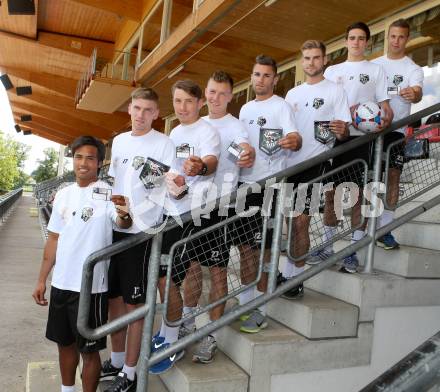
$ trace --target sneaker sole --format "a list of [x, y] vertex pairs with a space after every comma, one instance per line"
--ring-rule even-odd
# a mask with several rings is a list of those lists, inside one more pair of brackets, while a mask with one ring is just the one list
[[244, 327], [240, 327], [240, 331], [242, 332], [249, 333], [257, 333], [261, 331], [261, 330], [266, 328], [268, 324], [266, 323], [268, 322], [264, 322], [259, 328], [253, 329], [249, 329]]
[[159, 372], [151, 372], [151, 370], [148, 372], [151, 374], [158, 375], [166, 373], [168, 371], [173, 368], [174, 364], [181, 359], [182, 359], [185, 353], [185, 351], [183, 350], [178, 354], [176, 354], [176, 357], [172, 364], [169, 368]]
[[281, 297], [288, 300], [293, 300], [302, 299], [304, 296], [304, 292], [301, 292], [301, 293], [294, 296], [290, 296], [283, 294], [282, 293]]
[[382, 243], [378, 241], [376, 241], [376, 245], [379, 247], [383, 248], [385, 250], [389, 250], [398, 249], [399, 247], [399, 245], [393, 246], [388, 246], [383, 243]]
[[100, 382], [103, 381], [112, 381], [118, 374], [122, 369], [123, 368], [121, 368], [118, 373], [117, 373], [113, 375], [100, 376], [99, 380]]
[[339, 272], [344, 273], [354, 274], [357, 273], [357, 269], [348, 269], [344, 266], [342, 266], [339, 270]]

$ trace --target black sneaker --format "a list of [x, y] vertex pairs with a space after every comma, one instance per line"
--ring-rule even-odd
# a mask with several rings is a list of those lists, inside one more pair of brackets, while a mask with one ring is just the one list
[[101, 371], [99, 380], [102, 381], [110, 381], [114, 379], [122, 369], [123, 368], [118, 368], [114, 367], [111, 363], [111, 359], [108, 359], [103, 362], [101, 369]]
[[294, 287], [288, 291], [281, 295], [281, 297], [286, 299], [293, 300], [299, 299], [303, 297], [304, 295], [304, 288], [302, 283], [298, 284], [300, 285]]
[[134, 380], [132, 381], [127, 378], [127, 374], [123, 372], [119, 372], [110, 385], [110, 386], [105, 389], [104, 392], [130, 392], [130, 391], [134, 392], [136, 389], [136, 375]]

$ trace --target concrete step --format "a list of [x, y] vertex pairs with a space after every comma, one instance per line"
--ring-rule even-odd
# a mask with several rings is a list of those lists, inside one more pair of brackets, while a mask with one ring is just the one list
[[270, 317], [300, 334], [310, 339], [350, 337], [356, 336], [359, 312], [357, 307], [336, 299], [321, 294], [315, 291], [306, 289], [304, 297], [297, 300], [290, 300], [278, 298], [268, 303], [267, 308], [267, 312]]
[[226, 391], [245, 392], [248, 390], [248, 375], [238, 366], [222, 352], [218, 351], [213, 362], [209, 364], [192, 363], [192, 353], [195, 346], [190, 346], [186, 351], [185, 356], [179, 361], [174, 366], [171, 370], [161, 375], [160, 378], [169, 390], [175, 392], [222, 392]]
[[[54, 361], [50, 361], [46, 362], [28, 362], [26, 382], [26, 392], [59, 392], [61, 388], [61, 380], [58, 362]], [[148, 385], [150, 391], [159, 392], [168, 392], [168, 390], [161, 381], [158, 376], [150, 376]], [[76, 378], [76, 392], [82, 392], [81, 381], [79, 371], [77, 371]], [[103, 391], [112, 382], [109, 381], [100, 383], [98, 390]]]
[[[374, 269], [408, 278], [440, 278], [440, 251], [401, 245], [399, 249], [389, 250], [385, 250], [377, 245], [375, 248]], [[357, 254], [361, 265], [364, 265], [366, 253], [366, 248], [362, 248]], [[349, 241], [338, 241], [335, 245], [335, 249], [339, 250], [349, 245]]]
[[[61, 380], [59, 366], [58, 362], [54, 361], [46, 361], [44, 362], [29, 362], [27, 367], [26, 384], [26, 392], [59, 392], [61, 388]], [[77, 370], [76, 379], [76, 387], [77, 391], [81, 391], [81, 381]]]
[[437, 279], [408, 279], [400, 276], [378, 271], [372, 274], [364, 274], [360, 273], [352, 274], [339, 273], [336, 266], [324, 271], [305, 282], [305, 287], [333, 297], [352, 304], [358, 306], [360, 311], [359, 322], [374, 321], [375, 308], [387, 306], [428, 306], [440, 304], [440, 281]]
[[416, 247], [435, 250], [440, 250], [440, 243], [438, 233], [440, 225], [436, 223], [428, 223], [413, 221], [405, 224], [393, 231], [393, 234], [398, 242], [403, 245]]
[[359, 325], [358, 336], [354, 338], [338, 339], [310, 340], [294, 332], [276, 321], [269, 319], [268, 327], [257, 334], [247, 334], [239, 332], [240, 322], [238, 321], [222, 329], [219, 334], [218, 341], [220, 348], [236, 363], [250, 375], [248, 392], [269, 392], [271, 385], [271, 375], [293, 373], [303, 371], [321, 370], [365, 365], [369, 363], [371, 353], [373, 330], [373, 323], [363, 323]]

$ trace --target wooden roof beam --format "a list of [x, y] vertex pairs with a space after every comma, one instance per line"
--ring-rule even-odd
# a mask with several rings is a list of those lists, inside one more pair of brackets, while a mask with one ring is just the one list
[[116, 1], [100, 0], [73, 0], [73, 1], [89, 6], [113, 13], [131, 20], [140, 21], [141, 19], [143, 8], [143, 2], [139, 0], [120, 0]]
[[77, 130], [77, 134], [82, 135], [88, 134], [107, 139], [109, 139], [112, 132], [98, 125], [92, 124], [74, 117], [67, 115], [63, 112], [51, 109], [41, 106], [32, 105], [21, 102], [13, 102], [13, 108], [20, 109], [30, 114], [35, 115], [33, 114], [52, 120], [59, 125], [60, 129], [64, 126]]
[[42, 72], [31, 71], [29, 70], [11, 67], [4, 67], [0, 65], [0, 69], [5, 73], [15, 76], [19, 78], [54, 91], [72, 98], [75, 97], [77, 82], [77, 80], [56, 75]]
[[62, 34], [40, 31], [39, 30], [37, 43], [40, 45], [46, 46], [88, 57], [92, 54], [94, 48], [97, 48], [98, 57], [104, 58], [110, 61], [112, 59], [114, 51], [114, 44], [109, 42], [78, 37]]
[[33, 90], [32, 95], [20, 96], [16, 96], [13, 91], [10, 94], [10, 100], [13, 102], [24, 101], [25, 103], [29, 100], [48, 107], [54, 109], [64, 112], [72, 116], [103, 127], [112, 131], [118, 131], [129, 123], [130, 119], [127, 113], [121, 112], [116, 112], [112, 114], [108, 114], [84, 110], [75, 108], [74, 99], [63, 96], [52, 94], [48, 91], [48, 93]]

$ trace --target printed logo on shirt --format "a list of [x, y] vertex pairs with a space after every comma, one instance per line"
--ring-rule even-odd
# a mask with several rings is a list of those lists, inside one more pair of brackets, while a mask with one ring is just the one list
[[128, 160], [126, 157], [125, 160], [124, 158], [122, 162], [124, 163], [122, 164], [126, 164], [128, 161]]
[[313, 108], [318, 109], [322, 106], [324, 105], [324, 99], [322, 98], [314, 98], [313, 103]]
[[360, 74], [359, 77], [359, 81], [363, 84], [365, 84], [370, 80], [369, 75], [365, 74]]
[[85, 207], [82, 209], [81, 218], [84, 222], [87, 222], [93, 215], [93, 208], [89, 207]]
[[145, 161], [144, 157], [140, 156], [135, 156], [133, 159], [132, 163], [132, 167], [136, 170], [137, 170], [144, 165]]
[[261, 117], [258, 117], [257, 121], [257, 125], [261, 127], [265, 125], [267, 121], [265, 118], [260, 116]]
[[394, 75], [393, 82], [394, 85], [397, 86], [401, 83], [403, 82], [404, 77], [401, 75]]

